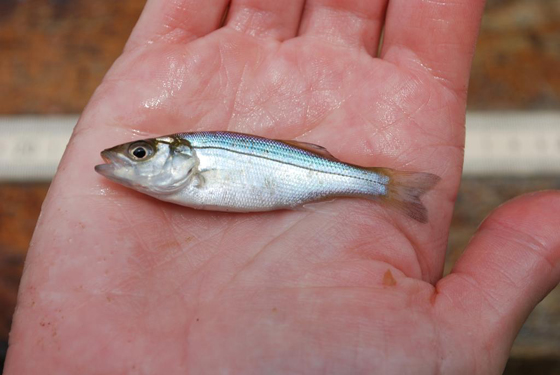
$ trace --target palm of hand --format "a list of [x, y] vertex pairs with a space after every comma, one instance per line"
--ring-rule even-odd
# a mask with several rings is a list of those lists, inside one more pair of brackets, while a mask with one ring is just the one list
[[[156, 373], [190, 370], [193, 374], [228, 368], [236, 373], [307, 372], [353, 373], [375, 369], [380, 373], [402, 373], [405, 367], [418, 374], [457, 369], [472, 373], [478, 368], [499, 369], [506, 357], [510, 336], [494, 352], [485, 353], [496, 331], [490, 329], [500, 317], [469, 310], [489, 297], [482, 293], [466, 305], [459, 302], [476, 289], [470, 277], [458, 272], [433, 285], [441, 276], [451, 212], [461, 173], [463, 137], [464, 98], [421, 65], [413, 56], [387, 50], [384, 60], [372, 58], [367, 52], [303, 37], [281, 43], [256, 37], [225, 28], [187, 44], [159, 43], [129, 49], [116, 63], [86, 109], [49, 196], [26, 267], [39, 267], [35, 273], [26, 272], [19, 304], [20, 312], [46, 329], [35, 332], [29, 340], [49, 342], [59, 349], [56, 355], [77, 369], [104, 356], [100, 370], [113, 373], [143, 366]], [[184, 131], [225, 129], [283, 139], [298, 139], [323, 145], [343, 161], [436, 173], [443, 181], [423, 199], [429, 211], [430, 222], [424, 226], [374, 203], [357, 200], [340, 200], [302, 211], [249, 214], [202, 212], [159, 202], [110, 183], [93, 173], [100, 149], [133, 139]], [[476, 331], [475, 323], [490, 331]], [[79, 349], [79, 356], [68, 356]]]

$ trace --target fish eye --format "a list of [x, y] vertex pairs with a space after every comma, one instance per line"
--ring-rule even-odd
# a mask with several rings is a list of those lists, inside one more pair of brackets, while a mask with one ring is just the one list
[[142, 160], [146, 159], [152, 155], [153, 151], [152, 146], [145, 142], [138, 142], [134, 143], [130, 146], [128, 151], [131, 158], [135, 160]]

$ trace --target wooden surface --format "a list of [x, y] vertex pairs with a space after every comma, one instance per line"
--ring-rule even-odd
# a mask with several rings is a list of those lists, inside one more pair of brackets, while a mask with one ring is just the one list
[[[122, 48], [143, 7], [144, 0], [0, 0], [0, 114], [30, 114], [79, 113]], [[560, 0], [489, 0], [474, 62], [469, 95], [469, 109], [560, 109], [560, 8]], [[26, 251], [48, 186], [44, 184], [0, 185], [0, 294], [0, 363], [5, 347]], [[560, 178], [556, 176], [528, 179], [466, 179], [462, 185], [452, 226], [446, 270], [450, 268], [483, 218], [501, 203], [521, 193], [547, 188], [560, 189]], [[537, 308], [523, 328], [515, 344], [506, 374], [560, 374], [560, 289], [556, 288]]]
[[470, 109], [525, 109], [529, 110], [540, 109], [560, 109], [560, 0], [488, 0], [472, 68], [468, 102]]
[[144, 0], [0, 0], [0, 103], [0, 114], [80, 113], [107, 70], [118, 56], [144, 5]]

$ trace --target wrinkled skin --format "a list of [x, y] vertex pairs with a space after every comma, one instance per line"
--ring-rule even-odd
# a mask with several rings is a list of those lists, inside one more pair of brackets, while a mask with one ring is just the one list
[[[387, 10], [384, 0], [308, 0], [302, 13], [303, 1], [233, 0], [225, 27], [218, 29], [226, 0], [152, 0], [148, 4], [125, 49], [85, 109], [50, 190], [30, 248], [21, 285], [6, 368], [6, 374], [178, 374], [255, 373], [498, 374], [503, 370], [513, 338], [531, 310], [560, 280], [559, 192], [545, 192], [522, 197], [499, 208], [484, 222], [450, 275], [441, 279], [451, 213], [460, 180], [463, 157], [466, 86], [483, 4], [481, 0], [390, 0]], [[245, 214], [201, 212], [157, 201], [107, 181], [92, 170], [102, 149], [132, 140], [176, 132], [213, 129], [246, 132], [275, 138], [294, 139], [321, 144], [345, 162], [435, 173], [443, 179], [423, 200], [429, 210], [429, 224], [422, 225], [376, 203], [349, 198], [321, 204], [299, 211]], [[380, 58], [373, 58], [383, 21], [386, 33]]]

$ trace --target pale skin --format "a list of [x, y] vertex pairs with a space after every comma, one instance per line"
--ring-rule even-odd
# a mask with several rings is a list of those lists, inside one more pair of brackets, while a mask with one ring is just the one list
[[[503, 371], [513, 339], [533, 307], [560, 281], [560, 192], [552, 191], [523, 196], [499, 208], [483, 223], [450, 275], [441, 278], [449, 226], [463, 161], [465, 101], [470, 66], [483, 6], [482, 0], [295, 0], [233, 0], [225, 25], [219, 29], [227, 0], [150, 0], [125, 49], [85, 109], [50, 190], [27, 257], [8, 353], [5, 374], [272, 374], [276, 373], [337, 374], [498, 374]], [[163, 203], [110, 182], [93, 171], [102, 149], [136, 139], [194, 130], [228, 130], [321, 144], [342, 160], [356, 164], [435, 173], [443, 180], [422, 199], [429, 211], [429, 223], [421, 224], [374, 202], [345, 198], [301, 210], [251, 214], [203, 212]], [[383, 46], [376, 57], [382, 24], [385, 28]]]

